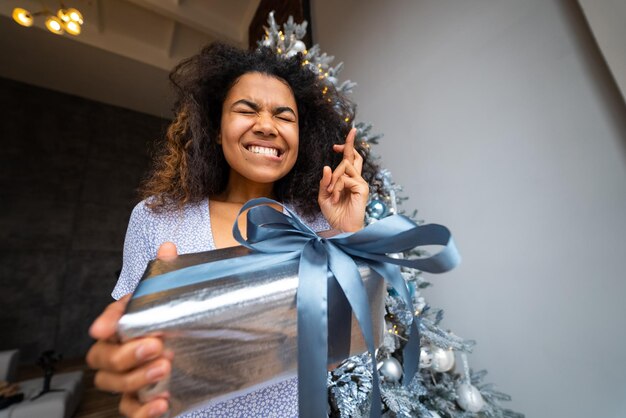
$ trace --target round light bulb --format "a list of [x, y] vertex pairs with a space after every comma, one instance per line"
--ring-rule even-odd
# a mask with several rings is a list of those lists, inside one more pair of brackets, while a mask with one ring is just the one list
[[74, 21], [70, 21], [63, 24], [66, 32], [71, 35], [76, 36], [80, 34], [81, 32], [81, 26], [76, 22]]
[[55, 16], [50, 16], [46, 19], [45, 24], [46, 28], [51, 32], [60, 35], [64, 33], [63, 28], [61, 20]]
[[71, 20], [78, 23], [80, 25], [84, 24], [83, 23], [83, 17], [81, 13], [76, 9], [74, 8], [70, 8], [66, 10], [66, 12]]
[[33, 25], [33, 18], [31, 14], [26, 10], [22, 8], [14, 8], [12, 13], [12, 17], [16, 23], [26, 27], [29, 27]]
[[57, 13], [57, 17], [62, 21], [65, 22], [69, 22], [71, 19], [69, 15], [68, 10], [66, 9], [60, 8]]

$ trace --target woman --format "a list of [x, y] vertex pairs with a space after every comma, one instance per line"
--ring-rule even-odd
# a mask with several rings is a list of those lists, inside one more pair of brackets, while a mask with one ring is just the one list
[[[124, 250], [124, 266], [113, 295], [120, 300], [111, 304], [93, 324], [89, 333], [98, 340], [87, 355], [88, 364], [97, 370], [95, 384], [103, 390], [123, 392], [120, 410], [123, 414], [135, 417], [158, 416], [167, 410], [166, 396], [141, 404], [136, 396], [137, 390], [166, 378], [170, 370], [171, 353], [165, 352], [158, 338], [144, 338], [121, 344], [112, 341], [117, 323], [132, 292], [150, 259], [175, 257], [178, 251], [182, 253], [204, 251], [238, 245], [230, 232], [242, 205], [252, 198], [269, 197], [291, 206], [316, 230], [331, 229], [350, 232], [362, 229], [369, 188], [365, 180], [373, 177], [376, 169], [354, 147], [355, 130], [346, 122], [353, 119], [350, 104], [333, 89], [325, 88], [317, 74], [304, 65], [300, 55], [290, 58], [277, 57], [271, 50], [248, 52], [215, 43], [177, 66], [170, 77], [179, 93], [176, 117], [169, 129], [163, 150], [156, 160], [155, 169], [143, 189], [145, 200], [136, 206], [130, 220]], [[213, 407], [207, 416], [230, 416], [228, 407], [248, 410], [248, 416], [271, 413], [275, 416], [297, 415], [294, 380]], [[258, 402], [268, 406], [267, 412], [251, 412]], [[277, 405], [280, 399], [287, 400], [287, 405]]]

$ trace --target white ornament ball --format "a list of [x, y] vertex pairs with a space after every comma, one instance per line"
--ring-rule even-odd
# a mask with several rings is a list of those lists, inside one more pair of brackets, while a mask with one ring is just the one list
[[300, 40], [296, 40], [293, 44], [290, 49], [292, 51], [298, 52], [302, 52], [306, 50], [306, 47], [304, 43]]
[[430, 414], [428, 418], [441, 418], [441, 417], [437, 412], [433, 411], [430, 411], [429, 409], [428, 413]]
[[298, 51], [290, 50], [284, 55], [288, 58], [290, 58], [296, 55]]
[[432, 357], [432, 362], [431, 369], [437, 372], [446, 372], [450, 370], [454, 367], [455, 359], [453, 350], [443, 349], [439, 347], [433, 346], [431, 347]]
[[466, 411], [475, 413], [481, 411], [485, 404], [485, 402], [479, 390], [474, 386], [468, 383], [462, 383], [457, 385], [456, 390], [457, 398], [457, 402], [461, 408]]
[[419, 363], [420, 363], [419, 367], [422, 369], [431, 367], [433, 358], [431, 352], [430, 347], [426, 346], [422, 346], [420, 349], [420, 356]]
[[377, 364], [377, 368], [381, 376], [385, 381], [392, 382], [399, 382], [402, 376], [403, 372], [402, 367], [399, 361], [393, 357], [388, 357], [390, 358], [386, 358]]

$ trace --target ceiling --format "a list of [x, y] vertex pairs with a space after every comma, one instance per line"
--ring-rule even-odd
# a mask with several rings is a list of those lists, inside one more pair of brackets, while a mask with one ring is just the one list
[[172, 99], [167, 80], [168, 73], [180, 60], [196, 53], [203, 45], [218, 40], [245, 48], [248, 44], [248, 29], [261, 0], [85, 0], [63, 1], [67, 7], [76, 7], [84, 15], [84, 22], [80, 36], [53, 35], [44, 28], [44, 19], [35, 17], [35, 25], [30, 28], [21, 27], [12, 21], [11, 14], [14, 7], [22, 7], [33, 13], [42, 9], [42, 5], [51, 10], [58, 9], [60, 1], [2, 0], [0, 7], [0, 76], [163, 117], [171, 117]]
[[626, 2], [622, 0], [579, 0], [579, 2], [594, 36], [610, 70], [622, 95], [622, 98], [626, 100], [626, 49], [624, 46], [626, 42], [626, 25], [623, 24], [626, 20]]
[[[43, 6], [55, 11], [61, 2], [57, 0], [0, 0], [0, 76], [161, 117], [170, 118], [173, 100], [168, 81], [168, 73], [180, 60], [194, 54], [204, 45], [217, 40], [245, 48], [248, 44], [248, 29], [262, 0], [64, 0], [65, 6], [78, 8], [83, 14], [85, 22], [80, 36], [55, 35], [45, 30], [42, 18], [36, 19], [34, 27], [24, 28], [14, 23], [10, 16], [14, 7], [22, 7], [32, 12], [41, 11]], [[625, 7], [612, 0], [579, 0], [600, 47], [622, 93], [626, 99], [626, 55], [623, 48]], [[289, 2], [276, 0], [274, 6]]]

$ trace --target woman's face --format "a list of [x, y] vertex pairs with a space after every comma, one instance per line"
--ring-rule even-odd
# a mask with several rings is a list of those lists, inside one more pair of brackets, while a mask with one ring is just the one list
[[297, 159], [299, 140], [298, 115], [296, 102], [290, 87], [283, 81], [272, 76], [254, 72], [243, 74], [229, 91], [223, 104], [220, 139], [225, 157], [231, 169], [231, 178], [237, 175], [256, 183], [272, 183], [285, 176], [293, 167]]

